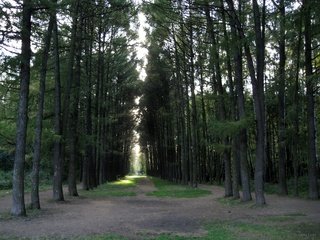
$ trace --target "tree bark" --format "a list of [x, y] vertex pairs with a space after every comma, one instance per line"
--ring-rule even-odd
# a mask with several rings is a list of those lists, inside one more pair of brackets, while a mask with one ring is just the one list
[[257, 0], [252, 0], [253, 8], [255, 32], [256, 40], [255, 38], [256, 46], [256, 66], [257, 72], [256, 78], [252, 78], [253, 93], [256, 118], [257, 124], [256, 128], [257, 128], [256, 156], [255, 167], [255, 186], [256, 204], [261, 205], [265, 204], [264, 189], [264, 169], [266, 150], [265, 133], [266, 129], [265, 112], [264, 82], [265, 45], [264, 32], [264, 22], [265, 0], [263, 2], [262, 12], [261, 14]]
[[[234, 48], [233, 50], [234, 54], [233, 58], [235, 65], [235, 83], [237, 100], [237, 104], [239, 117], [239, 121], [243, 122], [246, 121], [245, 100], [244, 93], [243, 78], [242, 51], [242, 45], [234, 25], [231, 25], [231, 29], [234, 40]], [[246, 202], [252, 199], [250, 187], [250, 181], [248, 168], [247, 149], [247, 131], [246, 127], [243, 127], [238, 135], [239, 145], [240, 170], [241, 183], [242, 187], [242, 201]], [[239, 6], [239, 15], [241, 10], [241, 6]]]
[[315, 94], [314, 84], [312, 64], [312, 54], [311, 31], [311, 27], [310, 0], [303, 0], [304, 17], [305, 31], [304, 30], [305, 44], [305, 60], [306, 82], [307, 106], [307, 117], [308, 125], [307, 123], [308, 137], [308, 159], [309, 157], [308, 166], [309, 194], [310, 199], [319, 199], [319, 193], [317, 181], [317, 164], [316, 141], [315, 107], [315, 103], [314, 92]]
[[55, 78], [55, 85], [54, 108], [54, 132], [55, 134], [53, 152], [53, 201], [64, 201], [62, 182], [63, 168], [63, 164], [61, 140], [62, 136], [61, 111], [61, 92], [60, 69], [60, 64], [59, 47], [58, 32], [58, 28], [56, 16], [56, 9], [53, 14], [54, 19], [53, 38], [55, 70], [54, 76]]
[[286, 144], [285, 113], [285, 66], [286, 59], [285, 44], [285, 9], [284, 0], [280, 0], [279, 8], [280, 12], [280, 28], [279, 51], [280, 58], [279, 63], [279, 91], [278, 95], [279, 103], [279, 127], [278, 131], [279, 137], [279, 145], [278, 143], [279, 151], [279, 193], [282, 195], [286, 195], [288, 194], [286, 178]]
[[240, 40], [244, 40], [244, 47], [249, 73], [251, 80], [253, 92], [257, 136], [256, 137], [256, 150], [255, 173], [255, 186], [256, 204], [261, 205], [265, 204], [264, 189], [264, 179], [263, 181], [264, 172], [265, 154], [266, 154], [265, 147], [265, 110], [264, 87], [264, 53], [265, 49], [264, 30], [265, 5], [263, 5], [262, 18], [259, 8], [259, 6], [256, 0], [252, 1], [254, 17], [255, 36], [256, 48], [256, 70], [255, 68], [251, 52], [239, 18], [238, 18], [234, 8], [234, 4], [232, 0], [227, 0], [227, 2], [231, 12], [231, 21], [239, 33]]
[[52, 32], [54, 23], [54, 19], [51, 15], [50, 17], [49, 23], [46, 35], [44, 41], [44, 47], [42, 55], [42, 64], [40, 72], [40, 82], [38, 102], [38, 110], [36, 118], [36, 125], [34, 143], [33, 161], [32, 172], [32, 179], [31, 200], [31, 208], [40, 209], [39, 186], [40, 157], [41, 151], [42, 122], [44, 108], [45, 88], [46, 77], [47, 69], [47, 64], [49, 56]]
[[20, 96], [19, 100], [17, 121], [16, 142], [15, 156], [14, 160], [13, 177], [13, 186], [12, 195], [13, 199], [11, 211], [11, 214], [15, 216], [25, 216], [26, 214], [24, 198], [24, 169], [26, 146], [26, 141], [28, 118], [28, 101], [30, 77], [30, 70], [31, 48], [30, 44], [31, 32], [31, 23], [32, 5], [32, 1], [28, 0], [24, 0], [23, 3], [22, 14], [21, 29], [21, 39], [22, 43], [21, 52], [20, 80]]
[[[206, 16], [208, 32], [209, 32], [212, 44], [213, 56], [213, 61], [216, 73], [216, 86], [218, 94], [219, 110], [219, 121], [226, 121], [226, 111], [224, 98], [225, 96], [224, 90], [222, 84], [220, 61], [219, 53], [217, 47], [217, 42], [216, 35], [213, 28], [213, 23], [212, 19], [210, 15], [210, 9], [207, 3], [205, 7], [205, 12]], [[225, 181], [225, 197], [233, 196], [232, 185], [231, 166], [231, 162], [229, 150], [225, 149], [223, 152], [224, 169]], [[223, 137], [223, 143], [227, 149], [227, 145], [229, 145], [229, 141], [227, 137]]]

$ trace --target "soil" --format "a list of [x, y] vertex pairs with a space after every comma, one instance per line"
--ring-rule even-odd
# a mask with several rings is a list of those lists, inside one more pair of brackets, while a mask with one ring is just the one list
[[[275, 195], [266, 195], [266, 200], [268, 204], [264, 207], [253, 207], [253, 202], [231, 206], [223, 204], [218, 200], [224, 196], [223, 187], [202, 185], [199, 188], [210, 189], [212, 194], [204, 197], [188, 199], [160, 198], [145, 195], [155, 189], [149, 178], [139, 181], [136, 189], [137, 195], [129, 197], [110, 197], [98, 199], [67, 197], [65, 202], [56, 203], [51, 200], [52, 192], [48, 191], [41, 192], [42, 210], [36, 214], [23, 218], [0, 218], [0, 236], [8, 236], [36, 238], [49, 236], [67, 238], [97, 234], [114, 234], [124, 236], [130, 239], [140, 239], [147, 235], [156, 235], [162, 233], [170, 233], [178, 235], [199, 236], [206, 234], [204, 227], [205, 223], [216, 221], [245, 219], [250, 222], [255, 222], [267, 216], [292, 215], [298, 215], [301, 222], [320, 224], [320, 202], [294, 198], [282, 197]], [[0, 198], [0, 215], [5, 216], [10, 211], [11, 201], [11, 195]], [[26, 194], [27, 203], [31, 196]]]

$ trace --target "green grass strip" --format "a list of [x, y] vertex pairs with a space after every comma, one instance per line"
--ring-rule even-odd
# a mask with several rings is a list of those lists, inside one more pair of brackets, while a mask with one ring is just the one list
[[116, 197], [136, 196], [135, 188], [137, 184], [137, 182], [146, 177], [142, 176], [128, 176], [123, 179], [116, 181], [107, 183], [100, 185], [96, 188], [90, 191], [80, 190], [80, 195], [85, 197], [94, 198]]
[[211, 194], [211, 191], [201, 189], [197, 188], [193, 188], [189, 186], [173, 183], [168, 181], [152, 177], [154, 178], [151, 178], [157, 190], [149, 193], [146, 195], [151, 196], [162, 197], [183, 198], [194, 198], [206, 196]]

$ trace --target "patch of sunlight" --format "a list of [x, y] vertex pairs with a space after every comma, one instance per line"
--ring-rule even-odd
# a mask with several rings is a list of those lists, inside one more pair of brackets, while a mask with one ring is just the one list
[[131, 179], [142, 179], [146, 178], [146, 175], [128, 175], [130, 176], [126, 176], [126, 178]]
[[120, 180], [109, 184], [120, 185], [124, 185], [122, 186], [130, 185], [134, 185], [135, 184], [133, 180], [127, 179], [122, 179], [124, 180]]

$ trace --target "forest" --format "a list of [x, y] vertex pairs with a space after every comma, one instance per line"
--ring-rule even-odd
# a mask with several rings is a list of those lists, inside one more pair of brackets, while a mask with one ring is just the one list
[[[0, 191], [10, 190], [12, 198], [10, 214], [14, 216], [27, 215], [25, 193], [30, 193], [30, 209], [40, 209], [42, 185], [49, 187], [52, 201], [61, 202], [68, 196], [78, 197], [103, 185], [123, 178], [134, 171], [132, 151], [135, 145], [139, 145], [140, 151], [138, 158], [140, 173], [150, 177], [189, 187], [193, 191], [203, 185], [223, 185], [223, 196], [262, 206], [267, 204], [265, 194], [273, 187], [275, 194], [319, 200], [320, 167], [319, 156], [320, 82], [320, 4], [315, 0], [135, 0], [1, 0], [0, 8]], [[142, 42], [138, 29], [142, 29], [146, 36]], [[143, 50], [148, 54], [140, 56]]]

